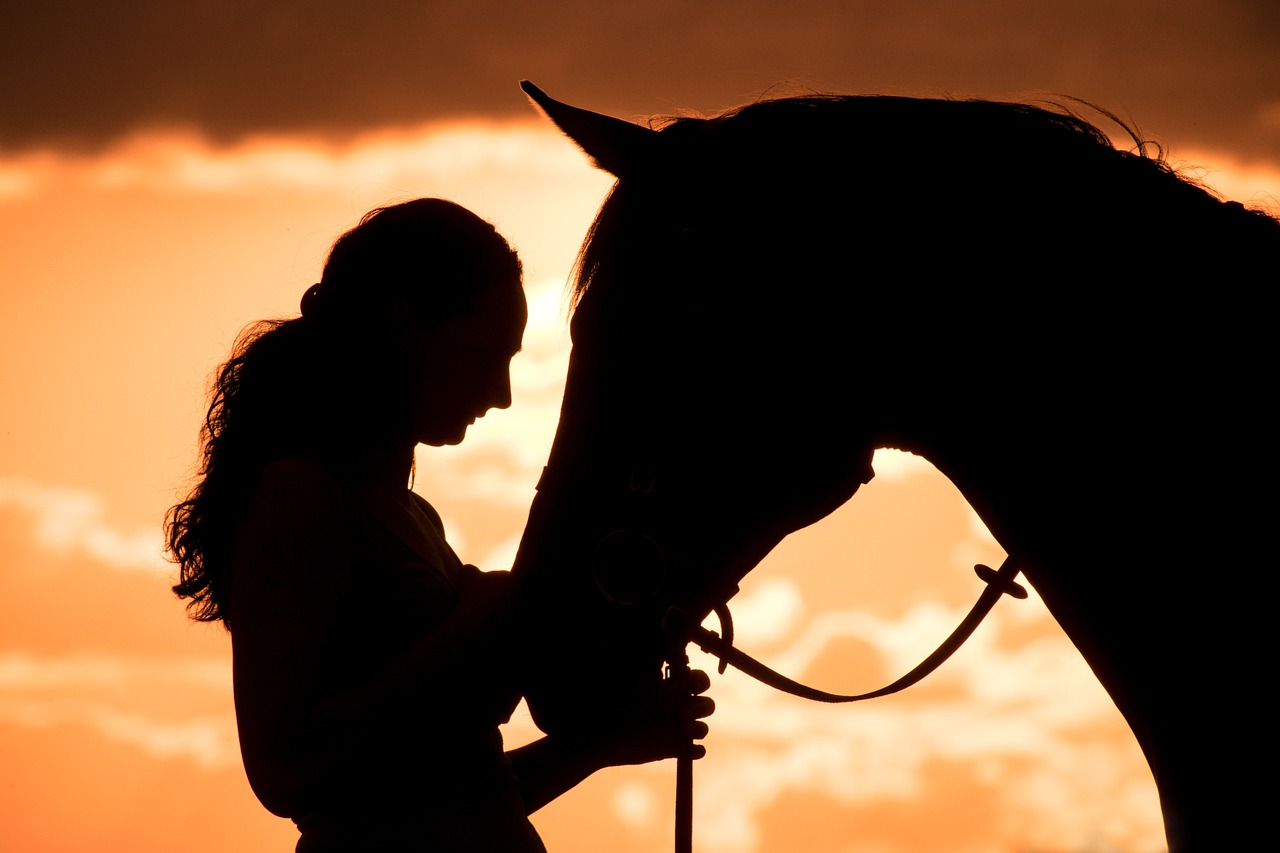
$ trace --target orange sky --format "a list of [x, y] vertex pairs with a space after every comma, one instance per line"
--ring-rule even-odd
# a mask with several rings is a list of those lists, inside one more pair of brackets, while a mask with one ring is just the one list
[[[421, 452], [417, 488], [439, 508], [461, 557], [490, 569], [508, 566], [554, 426], [567, 353], [560, 290], [579, 241], [609, 182], [548, 128], [532, 118], [521, 122], [423, 126], [368, 134], [338, 147], [300, 136], [259, 137], [231, 147], [212, 147], [195, 136], [137, 135], [90, 157], [46, 152], [0, 158], [0, 244], [6, 267], [0, 305], [0, 850], [15, 853], [92, 850], [277, 851], [291, 849], [294, 830], [256, 805], [239, 767], [230, 697], [229, 642], [218, 629], [188, 624], [167, 589], [169, 569], [158, 562], [159, 521], [190, 473], [205, 379], [244, 322], [293, 311], [330, 241], [373, 205], [417, 195], [452, 197], [495, 222], [524, 255], [532, 318], [524, 352], [514, 364], [515, 404], [480, 421], [461, 448]], [[1113, 707], [1035, 598], [1006, 603], [944, 670], [904, 695], [852, 707], [817, 706], [771, 693], [732, 674], [715, 678], [710, 755], [696, 769], [696, 849], [710, 853], [793, 850], [834, 851], [1155, 850], [1162, 841], [1151, 776]], [[877, 458], [877, 478], [836, 515], [790, 539], [748, 578], [735, 606], [741, 645], [829, 689], [856, 691], [894, 677], [934, 647], [979, 592], [970, 565], [1002, 556], [948, 482], [920, 460], [890, 453]], [[553, 853], [669, 850], [673, 768], [657, 766], [605, 772], [534, 817]], [[1280, 197], [1280, 172], [1234, 161], [1222, 152], [1175, 149], [1174, 156], [1215, 167], [1208, 178], [1234, 198]], [[528, 719], [518, 714], [507, 733], [514, 742], [533, 736]]]

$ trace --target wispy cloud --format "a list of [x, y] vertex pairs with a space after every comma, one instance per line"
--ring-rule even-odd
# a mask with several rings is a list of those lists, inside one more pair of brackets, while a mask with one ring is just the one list
[[[712, 719], [714, 759], [701, 763], [697, 785], [699, 846], [709, 850], [748, 851], [757, 848], [759, 814], [789, 791], [819, 794], [851, 805], [919, 798], [931, 768], [944, 761], [965, 768], [976, 779], [999, 775], [1009, 821], [1031, 827], [1021, 837], [1059, 847], [1083, 844], [1087, 835], [1118, 821], [1122, 834], [1134, 831], [1158, 847], [1161, 823], [1149, 774], [1111, 702], [1065, 637], [1036, 640], [1008, 650], [1000, 644], [1001, 634], [1036, 610], [1036, 620], [1050, 620], [1041, 603], [1033, 599], [1014, 613], [997, 609], [965, 647], [907, 701], [885, 700], [839, 707], [809, 703], [774, 692], [739, 674], [718, 678], [713, 689], [719, 709]], [[839, 641], [853, 640], [873, 651], [887, 674], [904, 673], [958, 622], [964, 612], [925, 602], [894, 621], [856, 612], [823, 612], [809, 619], [787, 647], [768, 656], [781, 671], [801, 674]], [[617, 802], [620, 819], [636, 821], [642, 798], [633, 791]], [[853, 691], [879, 685], [849, 683], [826, 686]]]
[[78, 654], [55, 657], [43, 657], [12, 650], [0, 654], [0, 691], [21, 692], [112, 687], [138, 688], [152, 686], [230, 690], [231, 676], [229, 658], [162, 658], [92, 654]]
[[208, 716], [178, 721], [164, 721], [140, 714], [126, 712], [105, 702], [56, 699], [15, 698], [0, 694], [0, 722], [33, 727], [76, 725], [91, 728], [111, 741], [132, 745], [152, 757], [163, 759], [190, 759], [202, 767], [211, 769], [236, 765], [240, 760], [234, 718], [231, 714]]
[[724, 107], [785, 80], [825, 87], [997, 95], [1034, 90], [1070, 93], [1118, 109], [1130, 109], [1154, 127], [1266, 151], [1277, 148], [1266, 108], [1277, 99], [1276, 17], [1268, 0], [1241, 2], [1133, 0], [1120, 7], [1097, 0], [1047, 0], [1032, 7], [1018, 0], [976, 0], [961, 6], [938, 0], [888, 6], [796, 0], [782, 17], [766, 3], [637, 4], [621, 15], [609, 4], [571, 0], [527, 4], [501, 1], [485, 4], [485, 15], [451, 3], [368, 2], [354, 15], [347, 3], [312, 1], [303, 16], [289, 9], [170, 3], [135, 0], [128, 15], [95, 15], [87, 2], [9, 4], [0, 38], [0, 83], [5, 111], [0, 143], [25, 146], [64, 138], [98, 145], [140, 126], [191, 124], [228, 139], [266, 129], [314, 128], [335, 131], [458, 115], [520, 115], [529, 109], [513, 84], [527, 74], [562, 98], [616, 114]]
[[223, 147], [191, 133], [150, 132], [133, 135], [95, 156], [37, 152], [0, 159], [0, 199], [26, 196], [53, 185], [102, 190], [144, 189], [158, 193], [249, 194], [280, 190], [339, 191], [366, 184], [426, 185], [446, 179], [452, 182], [487, 173], [534, 170], [543, 174], [580, 174], [585, 169], [582, 155], [553, 128], [531, 115], [527, 120], [506, 122], [451, 122], [364, 133], [341, 145], [309, 136], [260, 136]]
[[769, 645], [782, 640], [792, 635], [805, 611], [803, 597], [798, 584], [787, 578], [769, 577], [754, 583], [731, 601], [734, 624], [752, 639], [753, 644]]
[[42, 484], [24, 477], [0, 477], [0, 510], [15, 509], [34, 517], [34, 537], [40, 545], [58, 552], [81, 554], [118, 569], [168, 570], [169, 566], [163, 556], [159, 531], [120, 531], [105, 519], [105, 504], [100, 495], [88, 490], [71, 487]]
[[231, 690], [231, 670], [228, 658], [158, 658], [89, 654], [43, 657], [19, 651], [0, 653], [0, 723], [29, 727], [84, 726], [113, 741], [133, 745], [154, 758], [187, 758], [206, 768], [234, 765], [240, 760], [232, 713], [205, 713], [181, 719], [160, 719], [154, 710], [139, 712], [121, 706], [155, 694], [206, 690], [226, 696]]

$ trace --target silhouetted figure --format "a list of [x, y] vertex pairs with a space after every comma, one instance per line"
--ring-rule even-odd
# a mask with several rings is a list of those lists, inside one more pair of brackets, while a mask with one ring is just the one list
[[508, 363], [520, 349], [527, 316], [519, 259], [492, 226], [450, 201], [421, 199], [373, 211], [333, 245], [320, 282], [303, 295], [300, 317], [251, 325], [218, 373], [202, 437], [203, 463], [196, 489], [168, 517], [168, 544], [182, 571], [176, 590], [199, 620], [224, 622], [232, 637], [237, 720], [246, 773], [265, 807], [298, 823], [300, 851], [541, 851], [544, 847], [526, 816], [600, 767], [672, 757], [704, 734], [709, 700], [689, 696], [705, 688], [705, 675], [686, 685], [671, 685], [626, 725], [548, 738], [505, 754], [499, 729], [521, 696], [512, 646], [519, 643], [518, 592], [509, 572], [484, 573], [462, 564], [446, 542], [439, 515], [409, 486], [416, 444], [458, 444], [477, 417], [511, 403]]
[[[572, 627], [549, 626], [531, 654], [548, 663], [585, 631], [617, 675], [593, 697], [625, 703], [633, 686], [650, 680], [669, 640], [658, 627], [671, 603], [701, 619], [783, 536], [830, 513], [870, 477], [874, 449], [896, 447], [924, 456], [953, 481], [1032, 583], [1127, 718], [1154, 772], [1172, 850], [1252, 849], [1272, 835], [1267, 778], [1277, 765], [1270, 681], [1274, 490], [1274, 321], [1267, 307], [1280, 259], [1280, 222], [1184, 181], [1159, 158], [1117, 150], [1093, 125], [1064, 112], [1018, 104], [877, 97], [800, 97], [761, 102], [711, 119], [679, 118], [654, 130], [569, 107], [526, 87], [538, 103], [617, 183], [598, 215], [579, 259], [571, 365], [561, 422], [514, 571], [549, 605], [577, 616]], [[547, 663], [526, 693], [537, 722], [551, 733], [584, 724], [573, 672]], [[626, 588], [627, 604], [608, 603], [608, 587]]]

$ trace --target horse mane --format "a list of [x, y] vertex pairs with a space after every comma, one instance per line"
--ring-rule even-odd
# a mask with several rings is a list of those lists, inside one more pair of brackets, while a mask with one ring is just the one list
[[[1122, 271], [1128, 277], [1152, 268], [1151, 257], [1161, 246], [1171, 259], [1198, 250], [1207, 256], [1227, 251], [1224, 245], [1262, 247], [1271, 258], [1280, 248], [1280, 220], [1222, 199], [1166, 162], [1162, 149], [1111, 113], [1085, 102], [1079, 103], [1118, 125], [1132, 143], [1130, 151], [1117, 148], [1105, 132], [1067, 106], [976, 100], [921, 99], [892, 96], [807, 95], [758, 101], [708, 118], [682, 117], [655, 120], [662, 154], [659, 161], [616, 183], [592, 225], [575, 264], [569, 295], [574, 308], [609, 264], [643, 258], [658, 268], [681, 262], [681, 252], [662, 252], [684, 233], [716, 223], [752, 232], [754, 252], [785, 246], [797, 235], [850, 242], [850, 229], [876, 234], [867, 243], [910, 241], [945, 246], [946, 253], [968, 256], [987, 233], [999, 236], [997, 252], [1017, 267], [1055, 244], [1059, 253], [1104, 258], [1120, 247], [1138, 249], [1145, 259]], [[943, 226], [923, 234], [920, 223], [942, 219]], [[825, 213], [837, 198], [843, 217]], [[732, 252], [720, 251], [720, 259], [733, 266]], [[771, 235], [770, 228], [791, 230]]]
[[[1030, 581], [1129, 721], [1157, 779], [1172, 850], [1211, 848], [1225, 834], [1248, 839], [1260, 832], [1250, 785], [1221, 783], [1246, 776], [1250, 745], [1272, 726], [1261, 701], [1263, 606], [1257, 596], [1228, 604], [1204, 594], [1205, 578], [1267, 565], [1270, 507], [1255, 488], [1274, 479], [1270, 403], [1275, 361], [1267, 271], [1280, 255], [1280, 220], [1221, 199], [1169, 165], [1160, 149], [1123, 124], [1130, 151], [1067, 107], [874, 96], [809, 96], [762, 101], [714, 117], [672, 119], [647, 130], [554, 101], [530, 84], [525, 90], [594, 162], [619, 178], [593, 224], [572, 281], [573, 347], [561, 421], [515, 568], [545, 600], [581, 618], [540, 626], [526, 695], [535, 720], [550, 733], [597, 725], [600, 707], [631, 708], [637, 685], [660, 669], [674, 605], [698, 622], [785, 536], [829, 514], [870, 478], [872, 452], [886, 446], [918, 453], [953, 483]], [[578, 671], [558, 664], [568, 648], [580, 649], [602, 677], [584, 702]], [[1243, 464], [1222, 464], [1210, 457], [1221, 448], [1243, 449]], [[1187, 689], [1187, 674], [1231, 690]]]

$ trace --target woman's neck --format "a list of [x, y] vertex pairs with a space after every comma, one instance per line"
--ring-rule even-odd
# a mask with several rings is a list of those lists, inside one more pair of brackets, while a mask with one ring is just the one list
[[414, 465], [414, 452], [416, 444], [408, 444], [388, 456], [384, 463], [376, 473], [377, 480], [380, 484], [399, 490], [408, 489]]
[[371, 452], [349, 466], [348, 473], [356, 481], [394, 491], [402, 491], [408, 488], [414, 465], [414, 444], [397, 445], [393, 448], [380, 448], [376, 451]]

